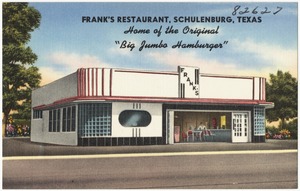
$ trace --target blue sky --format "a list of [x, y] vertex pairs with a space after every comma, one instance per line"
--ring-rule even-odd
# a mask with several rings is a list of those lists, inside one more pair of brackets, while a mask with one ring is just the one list
[[[202, 73], [206, 73], [268, 77], [270, 73], [274, 73], [278, 70], [288, 71], [297, 78], [298, 28], [298, 13], [297, 2], [283, 3], [278, 2], [268, 3], [257, 2], [253, 3], [230, 3], [222, 2], [216, 3], [202, 2], [182, 3], [142, 2], [138, 3], [96, 2], [83, 3], [77, 2], [73, 3], [63, 2], [53, 3], [33, 2], [29, 4], [41, 12], [42, 18], [40, 27], [33, 32], [29, 45], [38, 56], [36, 64], [42, 74], [42, 84], [48, 83], [76, 71], [79, 67], [97, 67], [120, 68], [166, 71], [176, 71], [178, 65], [198, 66]], [[218, 16], [231, 17], [234, 22], [228, 23], [197, 23], [189, 22], [175, 23], [173, 18], [177, 16], [199, 17], [203, 16], [212, 17]], [[120, 23], [116, 21], [117, 16], [168, 16], [170, 22], [164, 23]], [[221, 43], [223, 47], [210, 50], [200, 48], [174, 49], [170, 47], [181, 40], [185, 43], [202, 43], [217, 44]], [[82, 16], [99, 17], [109, 16], [116, 18], [113, 23], [82, 23]], [[203, 34], [198, 36], [194, 34], [183, 34], [183, 28], [187, 26], [192, 29], [215, 29], [219, 26], [218, 34]], [[164, 49], [157, 48], [138, 50], [143, 40], [151, 44], [158, 43], [162, 40], [169, 46]], [[138, 29], [150, 29], [150, 34], [124, 34], [124, 30], [128, 30], [131, 25]], [[242, 23], [237, 21], [240, 16], [260, 18], [261, 23]], [[250, 12], [257, 7], [258, 14], [249, 13], [232, 15], [234, 9], [237, 5], [241, 6], [238, 12], [248, 7]], [[129, 48], [121, 49], [117, 41], [122, 42], [125, 40], [136, 45], [131, 52]], [[165, 34], [164, 31], [168, 26], [172, 26], [178, 30], [178, 34]], [[162, 33], [159, 37], [152, 32], [159, 27], [162, 26]], [[271, 13], [261, 14], [267, 8]], [[282, 8], [276, 15], [272, 14], [279, 10], [278, 6]], [[228, 44], [223, 44], [225, 40]]]

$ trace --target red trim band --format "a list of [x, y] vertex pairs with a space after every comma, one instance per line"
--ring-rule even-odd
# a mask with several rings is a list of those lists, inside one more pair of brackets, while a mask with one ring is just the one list
[[140, 71], [126, 70], [114, 70], [114, 72], [120, 72], [135, 73], [150, 74], [157, 74], [172, 75], [178, 75], [177, 71], [176, 73], [172, 72], [161, 72], [147, 71]]
[[246, 105], [255, 105], [259, 104], [272, 105], [274, 104], [272, 102], [268, 102], [257, 100], [251, 100], [229, 99], [223, 99], [195, 98], [182, 99], [180, 98], [172, 98], [150, 97], [135, 97], [107, 96], [96, 96], [84, 97], [74, 96], [76, 97], [72, 97], [64, 99], [59, 100], [47, 105], [43, 104], [43, 105], [33, 107], [33, 109], [46, 109], [50, 107], [54, 107], [57, 105], [64, 104], [76, 101], [110, 101], [108, 102], [115, 101], [134, 102], [155, 103], [164, 103], [195, 104], [225, 104]]
[[200, 77], [206, 77], [221, 78], [227, 78], [242, 79], [246, 79], [250, 80], [254, 78], [252, 77], [247, 77], [233, 76], [224, 76], [220, 75], [206, 74], [200, 74]]

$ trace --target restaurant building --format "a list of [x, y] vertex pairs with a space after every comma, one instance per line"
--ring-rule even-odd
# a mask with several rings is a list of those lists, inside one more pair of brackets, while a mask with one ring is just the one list
[[265, 110], [274, 106], [271, 102], [266, 101], [265, 87], [266, 79], [259, 77], [221, 75], [201, 73], [199, 67], [179, 66], [177, 71], [170, 72], [104, 68], [81, 68], [69, 75], [32, 91], [32, 99], [31, 141], [38, 142], [65, 145], [94, 146], [141, 145], [157, 145], [199, 142], [265, 142]]

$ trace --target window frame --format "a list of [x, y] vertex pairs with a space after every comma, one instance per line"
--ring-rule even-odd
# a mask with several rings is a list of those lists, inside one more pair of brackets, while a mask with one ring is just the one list
[[81, 103], [79, 104], [78, 105], [78, 133], [80, 137], [110, 137], [112, 134], [112, 103]]
[[64, 110], [62, 112], [62, 131], [63, 133], [70, 132], [76, 132], [76, 115], [77, 111], [76, 106], [72, 105], [74, 106], [70, 106], [66, 107], [60, 109]]
[[49, 110], [49, 119], [48, 128], [48, 132], [60, 132], [60, 126], [61, 120], [60, 113], [61, 115], [60, 108], [57, 109], [55, 109]]
[[265, 136], [265, 116], [266, 116], [265, 112], [265, 108], [263, 107], [254, 107], [254, 136]]
[[[118, 120], [120, 125], [127, 128], [137, 127], [141, 127], [142, 128], [147, 127], [151, 124], [152, 120], [152, 116], [151, 113], [145, 110], [123, 110], [119, 115]], [[129, 119], [128, 118], [132, 120], [131, 123], [127, 124], [126, 123], [125, 119]], [[137, 121], [132, 121], [135, 120]], [[141, 116], [138, 116], [139, 115]]]
[[33, 119], [42, 119], [43, 117], [43, 110], [33, 110], [32, 120]]
[[76, 132], [76, 126], [77, 118], [76, 114], [77, 111], [76, 106], [72, 105], [74, 106], [70, 106], [59, 108], [49, 110], [49, 117], [48, 128], [48, 132], [64, 132], [62, 133], [69, 132]]

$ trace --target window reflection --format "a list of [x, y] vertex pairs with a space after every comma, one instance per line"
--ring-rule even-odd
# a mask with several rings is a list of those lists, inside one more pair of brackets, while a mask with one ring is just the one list
[[121, 112], [119, 116], [119, 121], [122, 126], [127, 127], [144, 127], [148, 126], [151, 122], [151, 116], [149, 112], [141, 110], [125, 110]]

